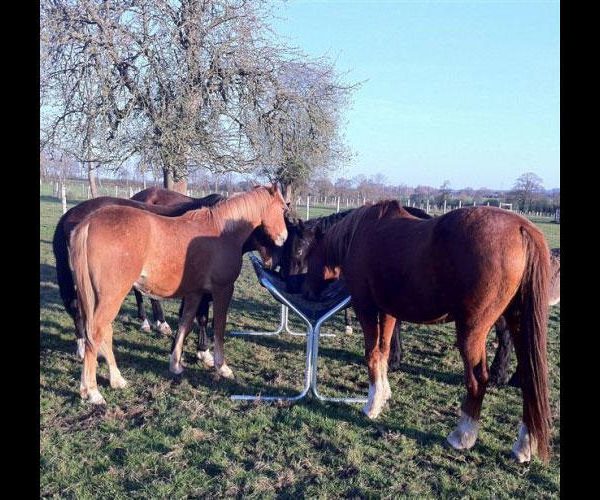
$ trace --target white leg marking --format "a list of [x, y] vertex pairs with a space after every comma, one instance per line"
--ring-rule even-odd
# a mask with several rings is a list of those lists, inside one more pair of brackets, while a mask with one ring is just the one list
[[85, 340], [84, 338], [80, 338], [78, 339], [77, 340], [77, 354], [82, 361], [84, 359], [85, 349]]
[[170, 354], [170, 366], [169, 368], [172, 374], [179, 375], [184, 371], [181, 362], [176, 360], [176, 357], [174, 352]]
[[224, 363], [218, 368], [217, 369], [217, 373], [221, 376], [228, 379], [234, 379], [234, 375], [231, 369]]
[[115, 389], [124, 388], [126, 387], [128, 383], [127, 382], [122, 376], [119, 370], [116, 367], [111, 370], [110, 371], [110, 386]]
[[203, 363], [205, 367], [210, 368], [214, 367], [214, 360], [213, 356], [210, 352], [208, 348], [204, 351], [197, 351], [197, 356], [199, 360]]
[[141, 330], [145, 332], [151, 332], [151, 326], [147, 318], [145, 318], [141, 326]]
[[384, 401], [387, 402], [391, 397], [391, 390], [388, 378], [386, 373], [383, 377], [383, 387]]
[[88, 392], [88, 400], [91, 404], [100, 405], [104, 405], [107, 403], [106, 402], [101, 394], [97, 388], [93, 388], [95, 389], [90, 389]]
[[166, 321], [161, 323], [160, 321], [156, 321], [155, 326], [155, 327], [161, 334], [166, 335], [172, 335], [172, 330]]
[[380, 377], [375, 384], [369, 384], [369, 389], [368, 400], [367, 404], [363, 407], [363, 411], [370, 419], [374, 419], [378, 417], [382, 410], [384, 403], [385, 404], [383, 383]]
[[447, 440], [455, 449], [470, 449], [475, 443], [477, 439], [479, 427], [479, 423], [461, 411], [461, 416], [457, 428], [448, 435]]
[[518, 438], [512, 449], [513, 454], [518, 463], [529, 462], [537, 450], [536, 441], [529, 433], [527, 426], [521, 421], [519, 428], [519, 433]]

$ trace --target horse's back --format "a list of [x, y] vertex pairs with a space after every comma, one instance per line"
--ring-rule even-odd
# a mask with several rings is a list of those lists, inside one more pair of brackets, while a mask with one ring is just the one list
[[153, 205], [164, 205], [184, 203], [195, 201], [193, 200], [195, 199], [185, 195], [171, 190], [155, 187], [150, 187], [135, 194], [131, 199]]

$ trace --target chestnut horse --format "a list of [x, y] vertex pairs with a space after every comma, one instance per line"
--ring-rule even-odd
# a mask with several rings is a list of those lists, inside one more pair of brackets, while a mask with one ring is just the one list
[[[87, 215], [104, 206], [127, 206], [169, 217], [179, 216], [191, 210], [213, 205], [222, 198], [220, 195], [212, 194], [206, 197], [198, 199], [187, 198], [187, 200], [178, 197], [180, 203], [174, 204], [171, 198], [171, 206], [148, 205], [132, 199], [125, 199], [109, 197], [100, 197], [84, 201], [71, 208], [59, 219], [53, 235], [53, 249], [56, 265], [57, 280], [61, 297], [66, 311], [73, 319], [77, 341], [78, 353], [83, 359], [84, 349], [84, 326], [78, 310], [75, 287], [69, 261], [69, 244], [71, 233], [75, 228]], [[162, 314], [162, 310], [159, 303], [153, 300], [153, 309], [160, 319], [157, 326], [163, 333], [167, 333], [164, 326], [168, 327]], [[138, 305], [138, 315], [145, 317], [141, 295], [136, 298]]]
[[535, 225], [521, 216], [495, 207], [473, 207], [458, 209], [437, 218], [424, 220], [411, 216], [395, 201], [384, 201], [356, 209], [322, 235], [318, 231], [309, 250], [306, 292], [311, 299], [322, 290], [327, 279], [343, 275], [352, 298], [352, 304], [364, 332], [366, 360], [369, 374], [369, 400], [363, 411], [371, 418], [376, 418], [391, 395], [387, 374], [390, 340], [396, 319], [416, 323], [456, 322], [457, 346], [463, 359], [467, 392], [458, 426], [447, 438], [455, 449], [470, 449], [477, 439], [481, 406], [489, 377], [486, 356], [486, 337], [494, 323], [504, 314], [515, 343], [523, 395], [523, 416], [513, 453], [519, 462], [528, 461], [536, 451], [544, 462], [549, 456], [550, 417], [546, 349], [550, 271], [549, 250], [543, 234]]
[[197, 308], [203, 294], [209, 292], [213, 295], [215, 332], [214, 365], [219, 375], [230, 378], [234, 376], [224, 359], [223, 342], [227, 313], [235, 282], [241, 270], [243, 245], [255, 229], [261, 227], [275, 245], [282, 246], [287, 236], [284, 215], [287, 206], [278, 188], [260, 186], [248, 192], [235, 195], [210, 207], [191, 211], [179, 217], [170, 218], [125, 206], [110, 206], [101, 208], [88, 215], [73, 231], [70, 244], [71, 262], [77, 288], [77, 296], [85, 328], [85, 351], [80, 390], [82, 397], [94, 404], [105, 404], [104, 399], [97, 388], [96, 377], [97, 354], [102, 354], [108, 362], [111, 388], [119, 388], [127, 385], [115, 362], [112, 346], [112, 322], [116, 316], [123, 300], [132, 286], [149, 295], [162, 298], [185, 297], [185, 305], [170, 358], [170, 370], [177, 375], [183, 371], [181, 360], [183, 341], [192, 324]]

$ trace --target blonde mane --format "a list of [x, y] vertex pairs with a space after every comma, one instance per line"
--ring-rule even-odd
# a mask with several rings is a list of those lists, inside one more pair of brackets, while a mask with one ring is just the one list
[[226, 232], [235, 229], [240, 222], [260, 220], [263, 216], [263, 212], [273, 201], [273, 196], [265, 186], [257, 186], [251, 191], [238, 193], [220, 201], [211, 207], [204, 207], [198, 210], [188, 212], [191, 218], [195, 220], [210, 218], [217, 228], [222, 232]]

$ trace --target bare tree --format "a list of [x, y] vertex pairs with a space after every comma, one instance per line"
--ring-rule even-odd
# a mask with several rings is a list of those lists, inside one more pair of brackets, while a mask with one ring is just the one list
[[264, 112], [257, 117], [254, 143], [263, 145], [263, 155], [268, 162], [262, 173], [281, 184], [284, 195], [289, 202], [292, 198], [292, 188], [311, 176], [317, 170], [322, 174], [334, 168], [340, 163], [349, 159], [350, 153], [344, 144], [341, 132], [342, 114], [348, 104], [351, 93], [359, 84], [343, 85], [331, 62], [323, 58], [315, 60], [307, 60], [302, 57], [282, 62], [276, 70], [270, 82], [272, 86], [267, 95], [260, 105]]
[[527, 172], [518, 177], [513, 187], [512, 197], [522, 210], [526, 210], [530, 208], [533, 202], [538, 195], [543, 192], [543, 181], [539, 176], [532, 172]]

